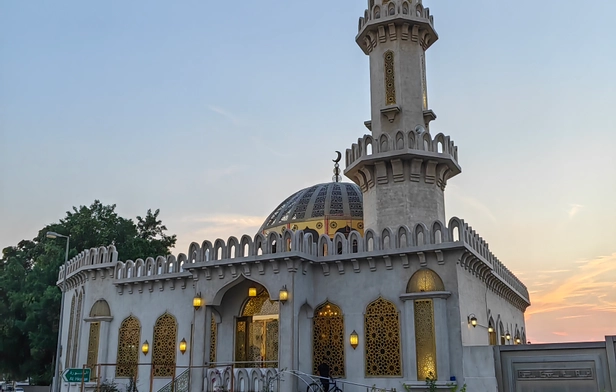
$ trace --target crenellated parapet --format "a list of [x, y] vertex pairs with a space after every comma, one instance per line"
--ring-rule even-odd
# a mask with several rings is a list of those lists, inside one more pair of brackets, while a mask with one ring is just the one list
[[114, 268], [118, 260], [118, 253], [113, 245], [107, 246], [107, 247], [103, 246], [96, 248], [92, 248], [81, 252], [76, 256], [66, 262], [66, 264], [60, 267], [58, 275], [58, 285], [62, 282], [65, 276], [65, 268], [66, 270], [66, 276], [68, 280], [78, 272], [85, 270], [107, 269]]
[[424, 8], [420, 0], [391, 0], [387, 1], [369, 0], [368, 7], [364, 12], [364, 16], [359, 18], [358, 33], [356, 41], [365, 54], [369, 54], [378, 44], [398, 40], [409, 40], [419, 43], [425, 50], [437, 40], [438, 36], [434, 28], [434, 20], [428, 8]]
[[[379, 232], [367, 229], [363, 236], [355, 230], [346, 236], [338, 232], [332, 239], [327, 234], [314, 239], [310, 233], [288, 230], [281, 233], [257, 234], [254, 238], [244, 234], [239, 240], [235, 237], [190, 244], [187, 254], [171, 255], [124, 261], [118, 261], [118, 255], [114, 246], [95, 248], [84, 251], [67, 263], [67, 277], [70, 287], [98, 277], [109, 277], [120, 290], [128, 285], [130, 294], [135, 284], [141, 293], [145, 288], [153, 291], [155, 282], [167, 280], [169, 289], [175, 289], [177, 281], [183, 290], [192, 279], [196, 279], [198, 270], [204, 271], [206, 279], [233, 277], [240, 275], [263, 274], [265, 264], [271, 264], [273, 273], [277, 273], [284, 267], [290, 272], [305, 272], [309, 265], [320, 265], [325, 276], [334, 271], [344, 275], [346, 268], [358, 273], [364, 264], [371, 272], [376, 270], [375, 260], [382, 259], [389, 270], [395, 257], [407, 269], [415, 259], [422, 266], [426, 266], [427, 255], [433, 255], [439, 264], [444, 262], [443, 253], [464, 247], [458, 263], [461, 267], [483, 281], [493, 290], [522, 309], [530, 304], [528, 291], [524, 284], [492, 254], [486, 241], [461, 219], [453, 217], [447, 226], [438, 220], [429, 224], [419, 223], [411, 227], [404, 225], [394, 228], [387, 228]], [[58, 285], [61, 286], [64, 271], [61, 267]], [[165, 286], [160, 284], [159, 289], [163, 290]]]
[[450, 137], [440, 133], [433, 137], [419, 125], [416, 129], [407, 132], [399, 131], [393, 136], [383, 133], [376, 139], [371, 135], [364, 135], [346, 151], [346, 164], [345, 175], [354, 181], [364, 192], [378, 184], [394, 183], [407, 181], [434, 184], [444, 191], [448, 179], [460, 173], [461, 169], [458, 163], [458, 149]]

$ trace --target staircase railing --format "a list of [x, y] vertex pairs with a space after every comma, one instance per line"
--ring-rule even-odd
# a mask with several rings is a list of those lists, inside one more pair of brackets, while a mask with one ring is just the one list
[[188, 392], [189, 386], [189, 373], [190, 369], [187, 369], [181, 373], [181, 374], [161, 388], [156, 392]]

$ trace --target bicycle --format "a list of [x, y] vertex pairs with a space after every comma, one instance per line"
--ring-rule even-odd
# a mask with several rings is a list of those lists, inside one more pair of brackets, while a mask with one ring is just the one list
[[319, 382], [314, 382], [307, 386], [307, 392], [342, 392], [342, 390], [336, 386], [336, 379], [330, 377], [330, 382], [328, 391], [324, 391], [322, 384]]

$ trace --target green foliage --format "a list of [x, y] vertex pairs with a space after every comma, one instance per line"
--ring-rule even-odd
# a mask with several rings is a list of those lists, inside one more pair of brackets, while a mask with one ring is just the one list
[[21, 241], [16, 245], [3, 249], [0, 261], [0, 374], [5, 374], [12, 379], [23, 379], [30, 377], [33, 384], [43, 385], [51, 382], [58, 330], [61, 293], [56, 286], [59, 268], [64, 263], [66, 239], [46, 239], [46, 232], [51, 230], [70, 237], [69, 259], [83, 250], [100, 246], [115, 245], [121, 259], [125, 260], [169, 254], [176, 241], [176, 235], [165, 235], [167, 229], [158, 218], [159, 212], [148, 210], [144, 218], [137, 216], [135, 221], [121, 217], [115, 211], [115, 205], [104, 205], [97, 200], [89, 206], [81, 206], [66, 213], [66, 217], [41, 229], [34, 239]]
[[95, 392], [120, 392], [120, 390], [117, 385], [114, 381], [103, 381], [95, 390]]

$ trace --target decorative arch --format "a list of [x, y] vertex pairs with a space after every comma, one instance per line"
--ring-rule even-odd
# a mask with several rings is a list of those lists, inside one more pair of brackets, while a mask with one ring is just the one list
[[366, 307], [364, 331], [365, 337], [365, 377], [398, 376], [402, 376], [401, 357], [400, 320], [399, 313], [395, 305], [391, 302], [381, 297], [372, 302]]
[[423, 268], [415, 272], [409, 280], [407, 285], [406, 292], [409, 293], [429, 292], [438, 291], [445, 291], [444, 285], [442, 280], [438, 274], [432, 270], [427, 268]]
[[177, 331], [177, 322], [174, 316], [166, 312], [158, 318], [154, 326], [153, 349], [152, 357], [153, 369], [153, 377], [173, 377], [175, 368]]
[[95, 302], [91, 308], [89, 315], [89, 317], [111, 317], [111, 314], [109, 305], [106, 300], [102, 299], [100, 299]]
[[131, 315], [122, 321], [119, 331], [118, 338], [118, 347], [116, 363], [116, 377], [133, 377], [136, 370], [136, 365], [138, 362], [141, 327], [139, 320], [135, 317]]
[[345, 359], [344, 352], [345, 348], [344, 317], [339, 306], [327, 301], [315, 309], [313, 320], [313, 374], [316, 374], [318, 366], [322, 363], [326, 363], [330, 367], [331, 376], [341, 377], [345, 377]]

